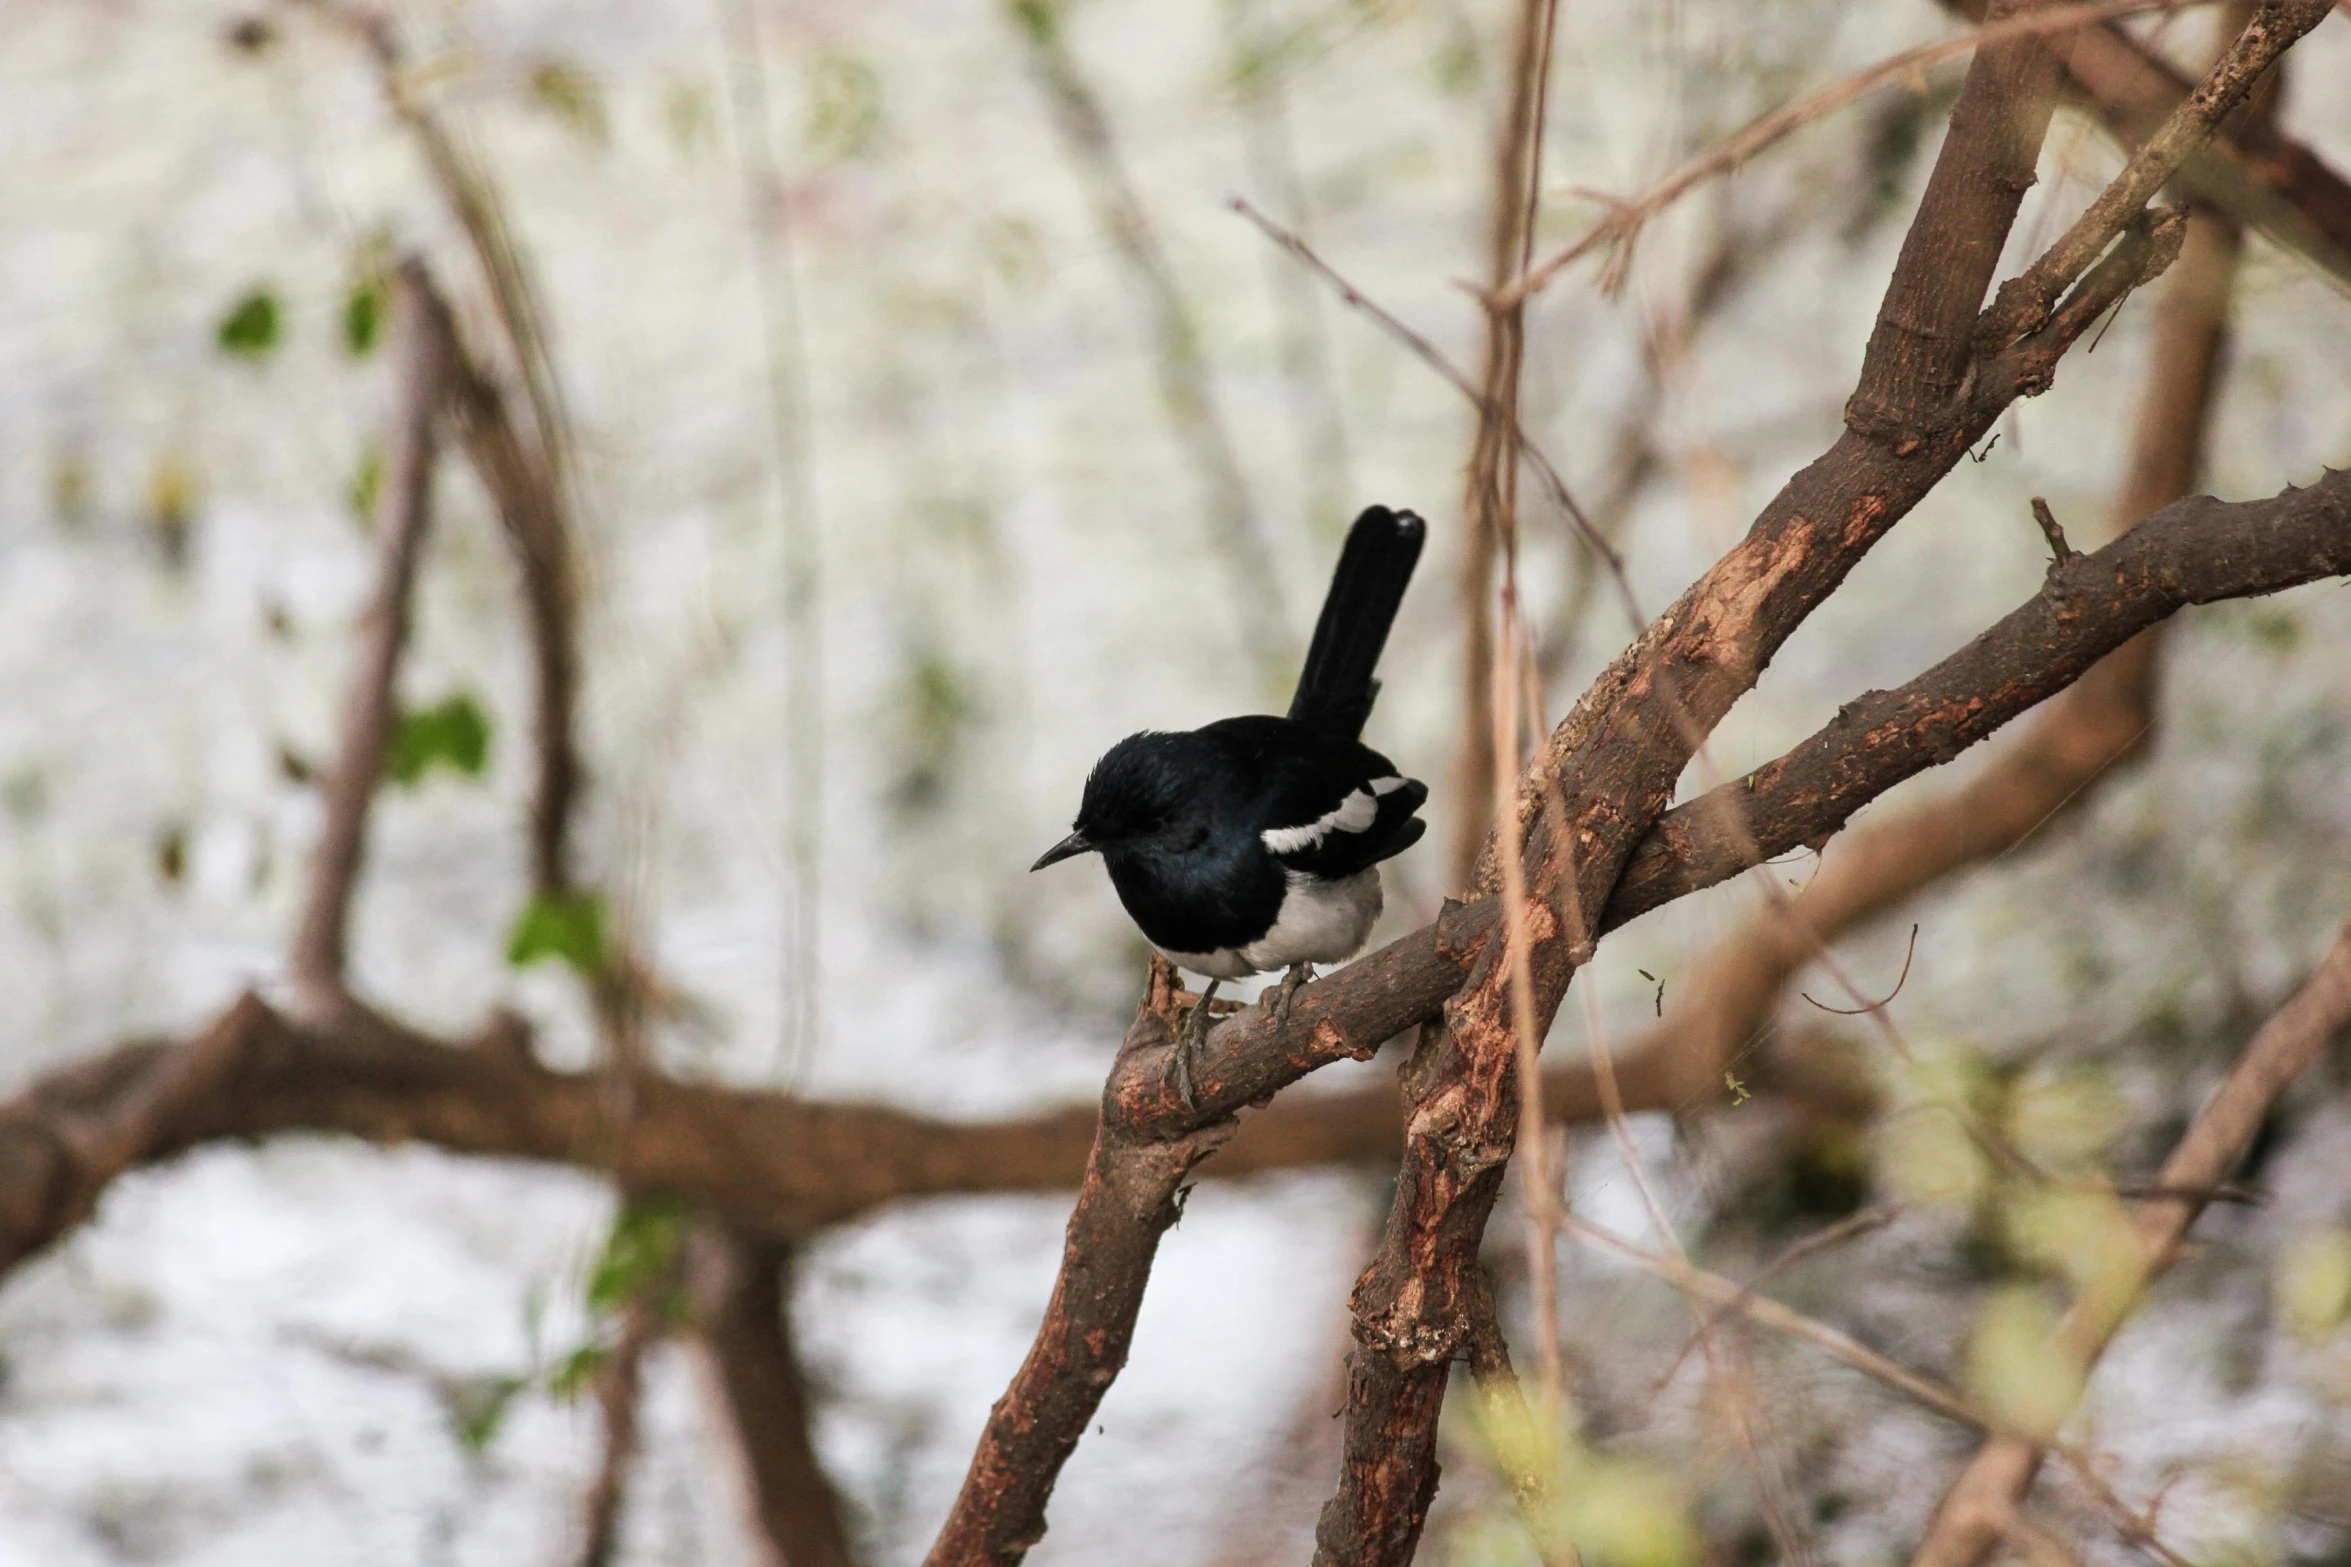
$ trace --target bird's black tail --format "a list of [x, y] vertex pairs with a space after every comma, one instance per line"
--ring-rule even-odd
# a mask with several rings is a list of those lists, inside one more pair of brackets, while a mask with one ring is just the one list
[[1351, 527], [1328, 591], [1288, 716], [1295, 721], [1351, 738], [1361, 735], [1377, 693], [1376, 667], [1425, 540], [1426, 525], [1416, 514], [1375, 506], [1366, 509]]

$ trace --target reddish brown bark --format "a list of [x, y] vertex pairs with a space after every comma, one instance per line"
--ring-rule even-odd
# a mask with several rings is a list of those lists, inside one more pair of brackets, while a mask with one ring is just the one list
[[[1868, 349], [1843, 440], [1789, 483], [1739, 545], [1658, 620], [1577, 705], [1530, 776], [1524, 811], [1534, 930], [1526, 963], [1539, 1039], [1600, 929], [1599, 916], [1637, 842], [1659, 818], [1695, 749], [1783, 642], [2015, 397], [2045, 389], [2060, 355], [2098, 315], [2173, 259], [2181, 218], [2128, 215], [2129, 235], [2085, 274], [2072, 258], [2096, 231], [2122, 232], [2104, 199], [2028, 275], [2080, 283], [2045, 313], [2030, 290], [2010, 295], [1997, 332], [1983, 332], [1977, 314], [2047, 125], [2057, 70], [2040, 43], [2023, 39], [1978, 52]], [[1357, 1339], [1341, 1483], [1318, 1528], [1317, 1567], [1402, 1564], [1412, 1557], [1435, 1481], [1435, 1425], [1450, 1365], [1463, 1346], [1478, 1245], [1513, 1144], [1518, 1116], [1510, 962], [1491, 941], [1414, 1067], [1406, 1151], [1386, 1241], [1354, 1292]], [[2304, 4], [2273, 6], [2122, 178], [2133, 189], [2184, 159], [2196, 135], [2249, 87], [2262, 48], [2277, 53], [2317, 19]]]

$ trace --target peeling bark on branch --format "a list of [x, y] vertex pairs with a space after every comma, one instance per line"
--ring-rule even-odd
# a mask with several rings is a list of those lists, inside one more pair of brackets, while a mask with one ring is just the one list
[[1602, 927], [1606, 929], [1777, 854], [1831, 837], [1860, 805], [1913, 775], [1939, 765], [2086, 673], [2100, 658], [2188, 604], [2259, 595], [2351, 569], [2351, 472], [2331, 472], [2309, 487], [2261, 501], [2228, 504], [2202, 495], [2175, 502], [2116, 542], [2052, 571], [2046, 589], [1952, 656], [1901, 688], [1867, 693], [1843, 709], [1831, 724], [1772, 762], [1668, 813], [1638, 851], [1611, 899]]
[[[787, 1236], [846, 1221], [893, 1201], [961, 1193], [1068, 1189], [1083, 1171], [1100, 1117], [1092, 1107], [999, 1123], [948, 1123], [877, 1105], [827, 1104], [644, 1073], [632, 1080], [628, 1125], [609, 1128], [604, 1075], [554, 1071], [532, 1059], [522, 1023], [500, 1015], [462, 1044], [433, 1039], [353, 1004], [324, 1019], [294, 1020], [247, 996], [191, 1041], [132, 1043], [49, 1074], [0, 1106], [0, 1273], [83, 1222], [112, 1178], [211, 1141], [328, 1130], [383, 1143], [424, 1140], [457, 1152], [608, 1168], [628, 1190], [665, 1191], [753, 1229]], [[1300, 992], [1286, 1025], [1251, 1007], [1213, 1029], [1200, 1054], [1198, 1119], [1186, 1113], [1164, 1071], [1165, 1034], [1139, 1019], [1103, 1100], [1132, 1141], [1171, 1140], [1228, 1117], [1337, 1059], [1363, 1056], [1433, 1014], [1461, 984], [1496, 928], [1491, 900], [1450, 908], [1439, 920]], [[2351, 572], [2351, 472], [2263, 502], [2186, 501], [2072, 569], [2094, 579], [2115, 550], [2149, 554], [2168, 536], [2190, 545], [2205, 571], [2224, 564], [2244, 593]], [[1379, 1090], [1293, 1098], [1245, 1119], [1204, 1171], [1218, 1176], [1388, 1156], [1400, 1145], [1396, 1099]], [[1844, 779], [1834, 806], [1847, 814], [1883, 786], [1860, 758], [1869, 730], [1834, 726], [1809, 745], [1818, 773]], [[1819, 799], [1802, 791], [1800, 770], [1776, 763], [1751, 796], [1760, 843], [1775, 843]], [[1735, 873], [1754, 851], [1718, 848], [1690, 875], [1676, 856], [1703, 852], [1686, 835], [1671, 839], [1643, 907]], [[1689, 1091], [1667, 1061], [1642, 1055], [1619, 1067], [1629, 1106], [1670, 1108]], [[1573, 1065], [1546, 1073], [1546, 1100], [1562, 1120], [1598, 1113], [1589, 1072]], [[2159, 587], [2135, 601], [2149, 620], [2169, 608], [2172, 573], [2148, 561], [2133, 580]], [[1990, 729], [2008, 713], [1970, 704], [1975, 717], [1950, 743]], [[1915, 772], [1916, 745], [1896, 742], [1882, 751]], [[2092, 594], [2071, 603], [2078, 621], [2103, 613]], [[2023, 703], [2029, 681], [2005, 680], [2006, 701]], [[2046, 614], [2039, 599], [2011, 617]]]

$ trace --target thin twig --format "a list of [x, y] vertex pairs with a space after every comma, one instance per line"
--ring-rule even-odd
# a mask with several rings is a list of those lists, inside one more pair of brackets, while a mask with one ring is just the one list
[[[1961, 1390], [1898, 1363], [1832, 1327], [1722, 1277], [1672, 1257], [1652, 1253], [1606, 1229], [1571, 1213], [1565, 1218], [1567, 1231], [1693, 1296], [1734, 1311], [1752, 1321], [1809, 1344], [1853, 1370], [1889, 1386], [1951, 1419], [1987, 1432], [2008, 1433], [2016, 1429]], [[2070, 1443], [2050, 1439], [2047, 1449], [2061, 1457], [2097, 1504], [2133, 1542], [2153, 1551], [2173, 1567], [2190, 1565], [2156, 1537], [2144, 1518], [2124, 1505], [2099, 1474], [2090, 1454]]]
[[417, 565], [430, 523], [438, 428], [455, 351], [453, 327], [421, 263], [411, 256], [396, 267], [392, 295], [392, 337], [396, 403], [385, 471], [373, 519], [378, 561], [375, 589], [361, 620], [361, 653], [345, 701], [339, 754], [320, 786], [325, 818], [288, 964], [297, 994], [306, 1009], [329, 1010], [344, 1001], [348, 914], [364, 856], [367, 823], [397, 718], [397, 678], [406, 646]]
[[[1884, 999], [1850, 1008], [1841, 1008], [1827, 1005], [1800, 991], [1801, 998], [1821, 1011], [1841, 1016], [1877, 1015], [1897, 997], [1906, 984], [1915, 954], [1919, 926], [1914, 922], [1910, 930], [1904, 964], [1895, 986]], [[1857, 993], [1853, 999], [1860, 999]]]
[[1018, 0], [1008, 8], [1052, 111], [1052, 121], [1092, 203], [1097, 220], [1150, 319], [1154, 342], [1154, 367], [1162, 403], [1207, 507], [1210, 537], [1224, 567], [1240, 632], [1261, 683], [1271, 685], [1287, 667], [1286, 615], [1271, 547], [1227, 426], [1217, 404], [1196, 321], [1134, 183], [1125, 169], [1107, 112], [1085, 76], [1063, 30], [1064, 19], [1053, 0]]
[[1361, 291], [1300, 238], [1237, 196], [1227, 205], [1329, 284], [1342, 300], [1396, 340], [1469, 402], [1482, 418], [1508, 418], [1519, 453], [1532, 465], [1547, 495], [1570, 520], [1581, 543], [1605, 568], [1629, 621], [1636, 630], [1649, 622], [1634, 595], [1621, 554], [1592, 521], [1566, 485], [1556, 466], [1511, 411], [1495, 409], [1480, 389], [1429, 340]]
[[730, 39], [730, 97], [740, 158], [743, 207], [758, 308], [780, 514], [787, 666], [783, 720], [786, 753], [785, 842], [787, 881], [783, 902], [777, 1078], [789, 1084], [822, 1038], [822, 881], [820, 856], [825, 746], [825, 700], [821, 538], [809, 424], [807, 354], [784, 186], [772, 145], [764, 48], [749, 0], [725, 0], [723, 23]]
[[1607, 213], [1593, 228], [1498, 292], [1500, 302], [1522, 299], [1542, 289], [1566, 267], [1603, 246], [1610, 252], [1601, 287], [1611, 293], [1622, 283], [1642, 228], [1687, 193], [1711, 179], [1735, 172], [1756, 155], [1797, 129], [1836, 112], [1888, 83], [1916, 81], [1929, 67], [1999, 43], [2072, 31], [2133, 14], [2211, 3], [2207, 0], [2084, 0], [2080, 3], [2051, 6], [1989, 24], [1962, 35], [1906, 50], [1762, 115], [1633, 198], [1610, 197], [1597, 192], [1580, 192], [1606, 204]]
[[[2067, 1362], [2086, 1376], [2154, 1280], [2175, 1258], [2190, 1226], [2206, 1204], [2203, 1193], [2223, 1183], [2250, 1146], [2270, 1108], [2351, 1021], [2351, 925], [2347, 925], [2301, 987], [2255, 1034], [2220, 1087], [2197, 1114], [2163, 1166], [2158, 1182], [2168, 1195], [2143, 1199], [2132, 1214], [2124, 1242], [2084, 1284], [2057, 1330], [2054, 1343]], [[2020, 1504], [2038, 1467], [2044, 1438], [2019, 1430], [2001, 1430], [1980, 1449], [1946, 1495], [1914, 1559], [1914, 1567], [1976, 1567], [1996, 1543], [2000, 1518]]]

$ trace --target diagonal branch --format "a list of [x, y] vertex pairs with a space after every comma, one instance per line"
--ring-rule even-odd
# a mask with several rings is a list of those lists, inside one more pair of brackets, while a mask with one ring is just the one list
[[[2229, 121], [2180, 168], [2176, 179], [2185, 195], [2216, 208], [2247, 229], [2256, 229], [2340, 280], [2351, 283], [2351, 185], [2305, 145], [2282, 134], [2271, 119]], [[2065, 86], [2067, 97], [2083, 105], [2128, 150], [2141, 146], [2189, 96], [2194, 84], [2117, 26], [2105, 23], [2074, 34], [2067, 52]], [[1980, 20], [1986, 0], [1944, 0], [1953, 9]]]
[[[1387, 1238], [1354, 1292], [1357, 1338], [1342, 1485], [1323, 1517], [1317, 1564], [1408, 1561], [1433, 1487], [1436, 1419], [1463, 1332], [1469, 1277], [1516, 1133], [1513, 990], [1532, 976], [1536, 1037], [1547, 1030], [1575, 970], [1588, 960], [1603, 910], [1634, 847], [1664, 810], [1678, 777], [1711, 730], [1795, 627], [1834, 591], [1850, 567], [1958, 461], [1961, 431], [1982, 432], [2015, 397], [2045, 390], [2064, 351], [2094, 320], [2176, 257], [2184, 220], [2134, 212], [2122, 240], [2051, 310], [2022, 324], [2023, 336], [1978, 334], [1976, 312], [2031, 175], [2055, 95], [2055, 64], [2037, 41], [2019, 39], [1977, 53], [1878, 318], [1848, 413], [1849, 435], [1787, 485], [1746, 537], [1621, 657], [1562, 723], [1522, 791], [1529, 885], [1545, 927], [1525, 957], [1490, 941], [1407, 1074], [1413, 1110]], [[2249, 87], [2244, 51], [2231, 51], [2197, 104], [2223, 107]]]
[[2334, 8], [2334, 0], [2267, 0], [2186, 100], [2132, 154], [2126, 165], [2070, 227], [2024, 273], [2004, 283], [1978, 330], [1988, 347], [2002, 347], [2046, 324], [2061, 294], [2081, 278], [2152, 197], [2210, 137], [2219, 122], [2244, 101], [2258, 79]]
[[[629, 1082], [630, 1116], [612, 1127], [604, 1073], [554, 1071], [533, 1059], [522, 1023], [501, 1014], [463, 1042], [436, 1041], [356, 1004], [325, 1018], [292, 1018], [247, 995], [191, 1041], [130, 1043], [49, 1074], [0, 1106], [0, 1275], [81, 1223], [115, 1177], [211, 1141], [330, 1129], [381, 1143], [425, 1140], [454, 1151], [608, 1169], [627, 1191], [672, 1193], [744, 1227], [790, 1236], [850, 1220], [891, 1202], [961, 1193], [1061, 1190], [1079, 1182], [1107, 1132], [1127, 1148], [1175, 1141], [1232, 1117], [1338, 1058], [1362, 1058], [1434, 1014], [1462, 984], [1496, 932], [1495, 901], [1449, 906], [1439, 919], [1300, 992], [1286, 1021], [1251, 1008], [1217, 1026], [1199, 1052], [1197, 1112], [1188, 1112], [1162, 1072], [1168, 1020], [1183, 999], [1168, 979], [1142, 1009], [1098, 1110], [1088, 1107], [995, 1124], [943, 1122], [882, 1106], [822, 1103], [641, 1073]], [[2180, 601], [2260, 592], [2351, 572], [2351, 472], [2260, 502], [2182, 501], [2072, 568], [2083, 585], [2074, 613], [2102, 615], [2094, 588], [2119, 553], [2141, 559], [2135, 580], [2185, 582], [2225, 561], [2227, 580], [2139, 597], [2124, 637]], [[1401, 1139], [1394, 1093], [1383, 1088], [1292, 1098], [1246, 1118], [1203, 1172], [1222, 1176], [1335, 1162], [1392, 1160]], [[1871, 774], [1870, 755], [1899, 737], [1874, 727], [1835, 724], [1814, 739], [1841, 818], [1894, 780]], [[1921, 711], [1968, 710], [1975, 721], [1939, 732], [1944, 754], [2022, 709], [2038, 649], [2018, 639], [1981, 700], [1946, 691]], [[1704, 849], [1668, 836], [1663, 871], [1640, 894], [1643, 908], [1736, 873], [1755, 851]], [[1762, 844], [1778, 842], [1814, 803], [1795, 768], [1759, 771], [1749, 802]], [[1619, 1066], [1627, 1107], [1677, 1109], [1696, 1091], [1666, 1052], [1642, 1051]], [[1546, 1073], [1544, 1095], [1555, 1119], [1588, 1121], [1600, 1112], [1589, 1066], [1578, 1062]], [[1697, 876], [1675, 872], [1675, 854], [1717, 854]], [[1790, 1091], [1833, 1099], [1838, 1085], [1801, 1081]], [[1142, 1274], [1118, 1284], [1140, 1296]]]
[[529, 825], [533, 887], [544, 892], [568, 891], [574, 878], [569, 852], [570, 826], [584, 777], [572, 724], [580, 683], [577, 586], [568, 525], [553, 470], [543, 450], [530, 441], [509, 415], [506, 399], [493, 378], [468, 359], [459, 368], [451, 400], [459, 434], [495, 506], [516, 558], [533, 655], [535, 771]]
[[[1944, 877], [2009, 850], [2061, 812], [2073, 810], [2145, 744], [2155, 721], [2158, 627], [2118, 646], [2041, 712], [2029, 730], [1961, 786], [1910, 810], [1877, 817], [1837, 839], [1793, 903], [1758, 911], [1695, 964], [1660, 1023], [1633, 1047], [1633, 1056], [1664, 1055], [1692, 1096], [1713, 1094], [1737, 1052], [1763, 1030], [1787, 981], [1828, 940]], [[2190, 492], [2219, 386], [2223, 339], [2241, 240], [2227, 218], [2200, 209], [2192, 218], [2183, 252], [2156, 301], [2148, 360], [2128, 468], [2107, 533], [2117, 533]], [[1611, 917], [1630, 917], [1645, 894], [1664, 890], [1647, 878], [1685, 827], [1712, 827], [1717, 848], [1742, 858], [1756, 848], [1750, 831], [1768, 812], [1738, 826], [1722, 806], [1756, 803], [1757, 793], [1719, 790], [1704, 812], [1671, 813], [1640, 851], [1612, 900]], [[1741, 786], [1769, 789], [1763, 778], [1750, 776]]]
[[1534, 930], [1520, 952], [1490, 941], [1406, 1072], [1409, 1133], [1386, 1238], [1352, 1295], [1356, 1332], [1342, 1478], [1318, 1530], [1317, 1567], [1394, 1567], [1409, 1560], [1434, 1489], [1436, 1421], [1465, 1332], [1479, 1245], [1517, 1134], [1515, 987], [1532, 982], [1532, 1036], [1542, 1038], [1598, 932], [1597, 917], [1633, 848], [1668, 804], [1676, 781], [1708, 731], [1757, 677], [1781, 642], [1838, 586], [1852, 566], [1957, 460], [1978, 410], [1954, 396], [1973, 370], [1972, 322], [2032, 168], [2054, 99], [2054, 69], [2037, 41], [2017, 40], [1977, 52], [1866, 355], [1852, 430], [1784, 487], [1738, 544], [1647, 629], [1575, 705], [1522, 783], [1518, 816]]
[[[2156, 1277], [2168, 1268], [2211, 1193], [2223, 1186], [2244, 1156], [2270, 1107], [2351, 1023], [2351, 925], [2346, 927], [2301, 988], [2256, 1033], [2218, 1090], [2199, 1112], [2164, 1164], [2155, 1184], [2161, 1194], [2137, 1205], [2120, 1252], [2082, 1291], [2057, 1329], [2056, 1342], [2068, 1362], [2086, 1376]], [[2011, 1430], [1988, 1439], [1946, 1494], [1914, 1558], [1913, 1567], [1978, 1567], [1998, 1542], [2002, 1520], [2023, 1504], [2047, 1444]]]
[[395, 271], [392, 317], [397, 400], [385, 476], [373, 517], [378, 554], [377, 582], [362, 619], [360, 656], [346, 697], [339, 751], [320, 791], [326, 815], [288, 965], [296, 992], [306, 1009], [328, 1011], [344, 997], [348, 921], [365, 850], [367, 823], [397, 714], [397, 678], [408, 635], [412, 594], [423, 542], [429, 528], [438, 421], [456, 349], [451, 321], [420, 261], [407, 257]]

